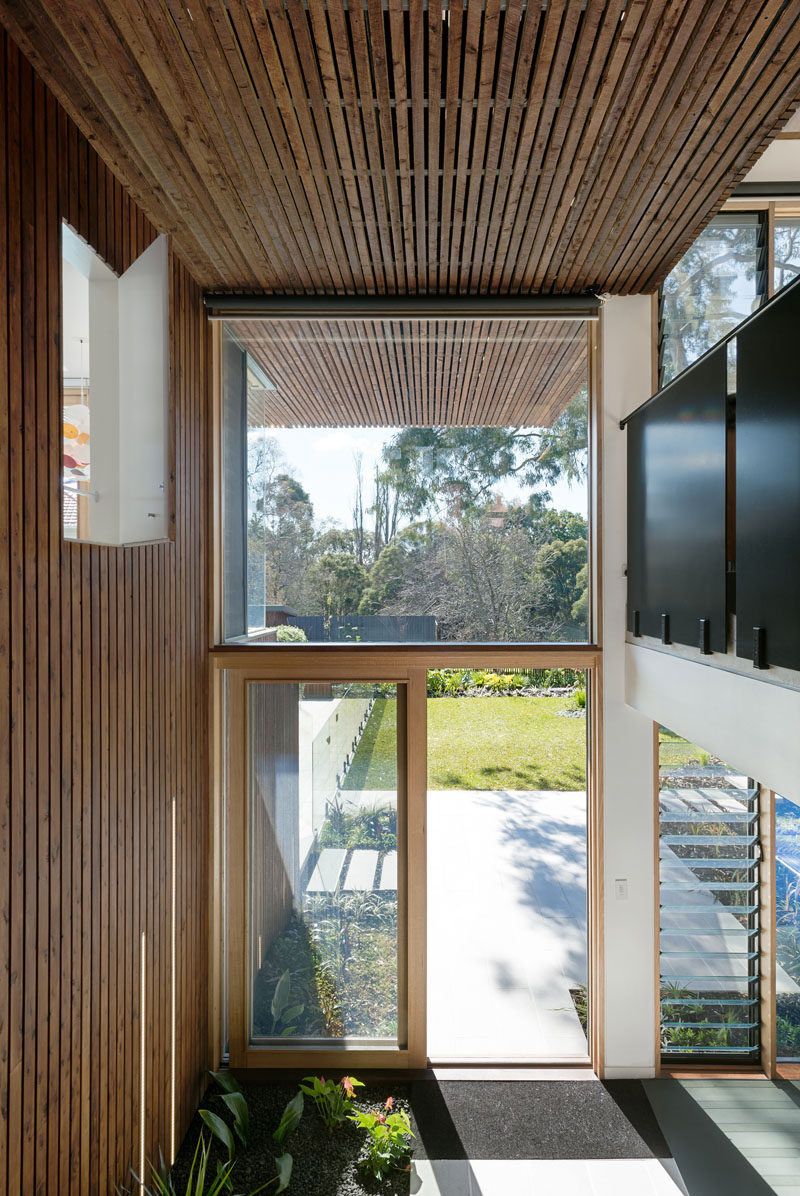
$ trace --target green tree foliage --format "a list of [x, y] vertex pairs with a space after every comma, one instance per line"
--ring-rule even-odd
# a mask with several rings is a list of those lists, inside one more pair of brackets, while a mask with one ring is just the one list
[[295, 610], [305, 603], [305, 577], [310, 561], [310, 551], [314, 536], [314, 512], [308, 493], [284, 468], [285, 464], [274, 438], [265, 436], [255, 440], [249, 447], [248, 474], [248, 604], [286, 605]]
[[383, 548], [369, 573], [368, 584], [363, 593], [358, 609], [360, 614], [371, 614], [379, 612], [395, 601], [402, 590], [409, 573], [413, 556], [419, 553], [425, 539], [424, 533], [413, 527], [405, 530]]
[[357, 611], [367, 582], [367, 572], [352, 553], [329, 551], [324, 553], [310, 566], [308, 579], [310, 592], [315, 603], [322, 613], [331, 616], [343, 616]]
[[663, 287], [664, 377], [667, 382], [717, 342], [750, 314], [756, 300], [755, 277], [757, 258], [757, 226], [733, 215], [724, 215], [715, 218], [698, 238], [666, 279]]
[[576, 585], [579, 591], [579, 596], [573, 604], [571, 610], [572, 621], [578, 626], [588, 629], [588, 562], [585, 562], [576, 576]]
[[[585, 635], [585, 611], [587, 522], [580, 514], [553, 509], [547, 487], [560, 480], [585, 478], [587, 465], [587, 396], [584, 388], [552, 428], [406, 428], [394, 434], [385, 445], [372, 482], [367, 481], [362, 457], [356, 453], [341, 483], [353, 483], [352, 527], [316, 523], [310, 497], [291, 473], [274, 439], [265, 434], [253, 439], [249, 464], [249, 603], [285, 604], [299, 613], [333, 616], [421, 614], [434, 616], [443, 640], [554, 640]], [[521, 490], [524, 495], [514, 500], [501, 497]]]
[[[585, 539], [574, 539], [565, 542], [557, 541], [543, 545], [537, 557], [534, 575], [539, 587], [537, 595], [539, 610], [565, 625], [572, 621], [574, 608], [581, 598], [586, 584], [587, 543]], [[582, 585], [579, 579], [583, 572]]]
[[385, 467], [381, 476], [396, 495], [399, 508], [409, 519], [447, 515], [455, 518], [480, 510], [490, 498], [499, 481], [513, 478], [530, 487], [551, 485], [562, 478], [572, 481], [585, 478], [587, 465], [587, 419], [588, 399], [585, 387], [550, 429], [534, 429], [475, 427], [411, 427], [398, 432], [384, 449]]

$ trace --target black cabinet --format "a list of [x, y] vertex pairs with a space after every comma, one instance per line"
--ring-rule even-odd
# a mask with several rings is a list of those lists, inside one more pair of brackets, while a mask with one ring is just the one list
[[737, 334], [736, 459], [736, 597], [737, 655], [751, 660], [760, 647], [760, 666], [773, 665], [800, 670], [800, 288], [793, 284]]
[[726, 451], [727, 349], [724, 343], [668, 386], [655, 401], [633, 415], [628, 423], [628, 631], [721, 653], [726, 651]]

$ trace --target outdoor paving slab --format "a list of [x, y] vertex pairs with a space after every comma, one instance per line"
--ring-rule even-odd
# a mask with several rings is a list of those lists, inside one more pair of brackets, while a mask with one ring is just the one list
[[342, 883], [342, 890], [346, 892], [363, 891], [369, 891], [373, 890], [379, 854], [377, 850], [365, 849], [356, 849], [352, 853], [345, 878]]
[[326, 848], [321, 853], [305, 891], [312, 893], [333, 893], [337, 886], [346, 855], [346, 850], [335, 848]]
[[397, 852], [390, 852], [385, 855], [383, 860], [380, 887], [380, 891], [397, 891], [398, 864], [398, 859]]

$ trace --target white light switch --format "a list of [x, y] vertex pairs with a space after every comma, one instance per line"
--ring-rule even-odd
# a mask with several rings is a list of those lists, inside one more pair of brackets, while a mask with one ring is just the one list
[[615, 879], [614, 883], [615, 897], [618, 900], [628, 900], [628, 880], [623, 878], [624, 879]]

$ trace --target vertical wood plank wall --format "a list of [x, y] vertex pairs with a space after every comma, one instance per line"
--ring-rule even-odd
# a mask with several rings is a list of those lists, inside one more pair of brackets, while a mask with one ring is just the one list
[[63, 217], [120, 273], [156, 234], [4, 33], [0, 34], [0, 619], [0, 1193], [110, 1193], [138, 1162], [140, 1145], [140, 946], [145, 934], [145, 1152], [170, 1154], [172, 1039], [171, 1029], [172, 801], [176, 800], [176, 936], [175, 1133], [179, 1145], [203, 1086], [208, 1057], [207, 992], [207, 797], [206, 372], [207, 336], [199, 289], [177, 259], [172, 266], [173, 542], [124, 550], [62, 543], [60, 527], [60, 222]]

